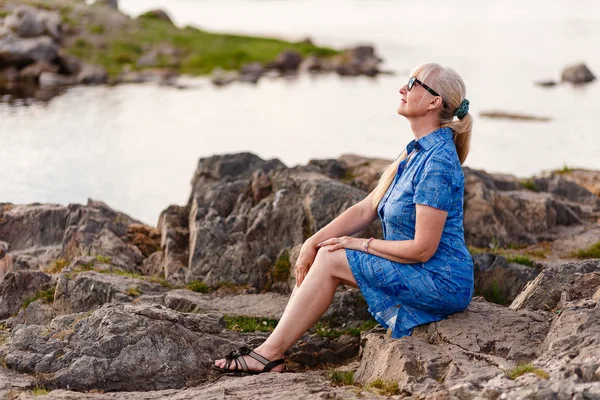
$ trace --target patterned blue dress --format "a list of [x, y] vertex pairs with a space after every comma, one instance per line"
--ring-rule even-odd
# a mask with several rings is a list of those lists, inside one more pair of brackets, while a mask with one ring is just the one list
[[464, 310], [472, 299], [474, 286], [473, 261], [465, 243], [463, 223], [464, 177], [453, 140], [453, 131], [449, 128], [440, 128], [419, 139], [411, 141], [407, 147], [408, 154], [415, 150], [411, 160], [406, 164], [407, 158], [401, 162], [395, 177], [379, 205], [377, 211], [382, 222], [384, 240], [414, 240], [417, 204], [423, 204], [448, 212], [437, 252], [425, 263], [403, 264], [357, 250], [346, 250], [346, 255], [353, 274], [373, 316], [383, 327], [392, 328], [392, 337], [397, 338], [411, 334], [415, 326], [441, 320], [451, 314]]

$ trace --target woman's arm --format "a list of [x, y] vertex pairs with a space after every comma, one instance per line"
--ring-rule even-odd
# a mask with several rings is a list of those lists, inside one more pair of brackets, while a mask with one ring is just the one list
[[376, 211], [372, 207], [374, 193], [374, 189], [368, 196], [358, 203], [349, 208], [312, 236], [307, 241], [315, 246], [319, 243], [333, 237], [347, 236], [351, 236], [367, 228], [378, 216]]
[[[436, 252], [440, 241], [447, 215], [446, 211], [420, 204], [416, 204], [416, 214], [415, 237], [413, 240], [372, 240], [369, 244], [369, 253], [397, 262], [407, 264], [425, 262], [429, 260]], [[318, 244], [318, 247], [330, 246], [327, 251], [333, 251], [342, 248], [364, 251], [365, 247], [366, 239], [353, 238], [347, 237], [335, 237]]]

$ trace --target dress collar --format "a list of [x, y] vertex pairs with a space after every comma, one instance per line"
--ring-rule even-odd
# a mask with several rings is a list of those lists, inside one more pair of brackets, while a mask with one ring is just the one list
[[433, 131], [417, 140], [411, 140], [408, 144], [406, 148], [407, 154], [409, 154], [415, 149], [422, 149], [426, 150], [430, 148], [440, 141], [448, 140], [452, 139], [453, 132], [451, 128], [447, 127], [442, 127], [438, 129]]

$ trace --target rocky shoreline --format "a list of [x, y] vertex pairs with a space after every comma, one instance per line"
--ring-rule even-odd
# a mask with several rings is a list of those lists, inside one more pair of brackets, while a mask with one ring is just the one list
[[[278, 160], [264, 160], [248, 152], [199, 159], [187, 205], [171, 205], [161, 213], [157, 228], [148, 226], [97, 201], [69, 205], [0, 203], [0, 398], [123, 399], [200, 398], [215, 399], [230, 395], [246, 398], [330, 398], [499, 399], [545, 398], [594, 399], [600, 395], [600, 171], [568, 170], [550, 172], [527, 180], [465, 168], [465, 235], [474, 257], [477, 295], [467, 310], [443, 321], [418, 327], [410, 338], [390, 339], [373, 321], [358, 290], [340, 288], [328, 313], [286, 354], [290, 373], [240, 377], [218, 377], [210, 369], [210, 360], [244, 344], [252, 347], [261, 343], [281, 315], [294, 282], [290, 272], [302, 242], [373, 188], [388, 161], [345, 155], [336, 160], [311, 160], [307, 165], [289, 168]], [[381, 237], [381, 226], [376, 222], [363, 234]]]
[[156, 82], [165, 85], [182, 87], [177, 80], [179, 74], [198, 75], [212, 74], [212, 81], [217, 87], [235, 82], [256, 83], [264, 76], [287, 76], [302, 73], [336, 73], [342, 76], [374, 76], [382, 72], [379, 67], [382, 60], [371, 45], [363, 45], [341, 51], [314, 45], [310, 39], [295, 43], [275, 39], [210, 33], [191, 27], [179, 28], [174, 25], [167, 13], [161, 10], [151, 10], [134, 19], [120, 12], [116, 1], [97, 1], [91, 5], [79, 0], [59, 0], [50, 3], [43, 0], [6, 0], [0, 3], [0, 100], [7, 102], [17, 99], [48, 100], [71, 86], [81, 85]]

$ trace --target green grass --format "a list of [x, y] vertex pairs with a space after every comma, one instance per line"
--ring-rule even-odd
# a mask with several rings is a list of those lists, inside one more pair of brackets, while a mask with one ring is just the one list
[[161, 20], [149, 18], [141, 18], [132, 23], [136, 26], [125, 31], [108, 32], [106, 36], [106, 46], [102, 47], [78, 40], [68, 49], [69, 53], [78, 57], [89, 63], [102, 65], [111, 76], [116, 76], [127, 66], [135, 69], [136, 60], [143, 54], [143, 48], [147, 46], [151, 47], [166, 42], [180, 49], [183, 55], [178, 69], [181, 73], [199, 75], [211, 73], [214, 68], [239, 69], [244, 63], [255, 62], [265, 63], [272, 60], [283, 50], [292, 49], [304, 55], [314, 54], [320, 56], [329, 56], [339, 53], [332, 49], [319, 47], [303, 42], [294, 43], [276, 39], [212, 33], [189, 27], [181, 29]]
[[506, 296], [501, 289], [497, 281], [494, 281], [491, 287], [484, 290], [478, 290], [476, 295], [480, 295], [484, 297], [488, 301], [496, 304], [503, 305], [503, 306], [508, 304], [508, 300]]
[[108, 256], [98, 255], [95, 256], [95, 257], [98, 262], [105, 264], [109, 264], [112, 262], [112, 258]]
[[328, 378], [333, 386], [348, 386], [354, 384], [354, 372], [350, 371], [332, 371], [328, 373]]
[[45, 270], [44, 272], [49, 273], [60, 273], [65, 267], [69, 265], [69, 262], [63, 258], [58, 258], [52, 263], [50, 267]]
[[237, 316], [226, 315], [224, 318], [226, 324], [226, 328], [233, 331], [240, 332], [254, 332], [258, 331], [263, 332], [272, 332], [276, 326], [278, 321], [273, 319], [263, 318], [259, 317], [241, 316]]
[[336, 339], [343, 335], [347, 335], [356, 337], [360, 337], [362, 331], [366, 331], [373, 328], [378, 323], [374, 320], [369, 320], [364, 323], [359, 327], [354, 327], [339, 329], [330, 328], [327, 323], [319, 322], [315, 323], [315, 332], [317, 336], [326, 337], [332, 339]]
[[524, 179], [520, 181], [521, 186], [526, 189], [536, 192], [538, 191], [536, 186], [532, 179]]
[[536, 368], [531, 364], [521, 364], [512, 370], [507, 373], [508, 377], [513, 380], [522, 375], [530, 372], [535, 374], [539, 377], [544, 379], [548, 379], [550, 377], [546, 371]]
[[378, 389], [381, 395], [390, 396], [396, 395], [400, 394], [399, 386], [397, 382], [386, 381], [381, 379], [377, 379], [369, 383], [368, 387], [375, 388], [373, 389]]
[[532, 267], [534, 266], [534, 262], [526, 255], [507, 255], [506, 258], [508, 263], [516, 263], [527, 266]]
[[273, 281], [287, 281], [290, 276], [291, 268], [290, 257], [289, 250], [285, 249], [281, 254], [276, 261], [273, 267], [272, 271]]
[[105, 28], [104, 25], [100, 24], [93, 24], [88, 26], [88, 31], [93, 34], [102, 34], [105, 32]]
[[6, 323], [0, 323], [0, 331], [6, 331], [7, 329], [6, 325], [4, 324]]
[[47, 389], [36, 385], [32, 391], [32, 395], [34, 396], [38, 396], [47, 395], [50, 391]]
[[28, 298], [24, 301], [21, 308], [25, 309], [33, 302], [39, 299], [42, 299], [49, 303], [52, 303], [54, 299], [55, 287], [42, 291], [40, 291]]
[[573, 253], [573, 255], [577, 258], [581, 259], [600, 258], [600, 242], [597, 242], [591, 246], [586, 249], [581, 249]]
[[141, 294], [141, 290], [137, 287], [129, 287], [126, 292], [127, 295], [130, 296], [135, 297], [139, 297]]
[[8, 366], [4, 357], [0, 355], [0, 365], [4, 367], [4, 368], [8, 368]]
[[553, 172], [559, 175], [563, 175], [568, 174], [573, 172], [573, 169], [569, 167], [565, 164], [562, 169], [558, 170], [556, 170]]
[[0, 10], [0, 18], [3, 18], [9, 15], [10, 14], [12, 13], [9, 11], [4, 10]]
[[210, 292], [210, 288], [201, 280], [194, 280], [189, 282], [186, 286], [187, 289], [198, 293], [208, 293]]

